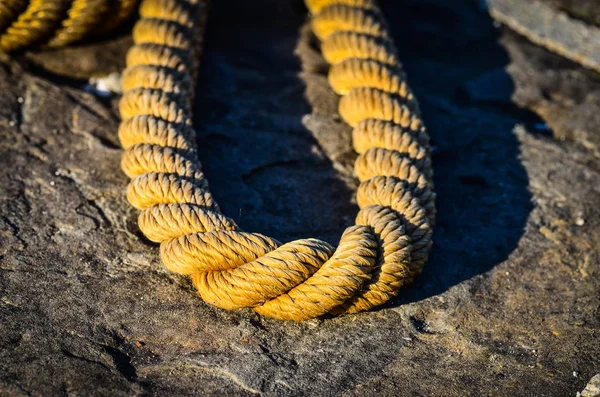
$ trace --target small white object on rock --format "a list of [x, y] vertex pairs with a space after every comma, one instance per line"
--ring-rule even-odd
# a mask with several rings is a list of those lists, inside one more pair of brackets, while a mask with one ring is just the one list
[[577, 226], [582, 226], [585, 224], [585, 220], [583, 212], [580, 212], [576, 214], [576, 217], [575, 222]]
[[113, 72], [106, 76], [100, 77], [93, 77], [89, 79], [89, 83], [85, 87], [86, 91], [100, 97], [107, 98], [114, 94], [122, 94], [121, 78], [119, 73]]

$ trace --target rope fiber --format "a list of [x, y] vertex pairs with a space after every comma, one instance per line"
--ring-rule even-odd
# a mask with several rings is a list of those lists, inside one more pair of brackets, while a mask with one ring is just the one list
[[[222, 214], [211, 194], [195, 149], [191, 107], [207, 10], [205, 0], [142, 0], [133, 33], [134, 46], [127, 53], [127, 67], [122, 75], [123, 93], [119, 107], [122, 120], [118, 133], [123, 148], [122, 169], [131, 179], [127, 191], [128, 202], [140, 211], [139, 228], [149, 239], [160, 244], [160, 255], [165, 266], [173, 272], [190, 276], [203, 300], [223, 309], [251, 308], [262, 315], [280, 319], [301, 321], [325, 315], [338, 315], [368, 310], [386, 302], [420, 273], [430, 250], [435, 211], [429, 140], [416, 99], [408, 85], [386, 22], [374, 0], [305, 0], [311, 15], [312, 32], [320, 40], [323, 57], [330, 65], [328, 79], [333, 90], [340, 95], [339, 114], [353, 129], [353, 145], [359, 155], [354, 166], [360, 183], [356, 197], [360, 209], [354, 226], [346, 228], [337, 247], [316, 239], [301, 239], [283, 244], [264, 235], [242, 231], [233, 220]], [[120, 0], [120, 12], [114, 12], [114, 1], [90, 0], [60, 1], [36, 1], [0, 0], [0, 10], [8, 9], [15, 20], [9, 25], [4, 14], [0, 18], [0, 48], [10, 50], [49, 38], [48, 45], [62, 45], [83, 38], [87, 28], [102, 20], [107, 13], [116, 19], [129, 15], [132, 1]]]

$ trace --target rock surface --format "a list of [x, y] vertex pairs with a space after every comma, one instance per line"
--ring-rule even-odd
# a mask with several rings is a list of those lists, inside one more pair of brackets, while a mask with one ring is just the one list
[[581, 396], [582, 397], [596, 397], [600, 396], [600, 374], [596, 374], [590, 381], [587, 385], [585, 389], [580, 393], [578, 393], [577, 397]]
[[[69, 49], [1, 58], [0, 76], [0, 395], [262, 395], [567, 396], [583, 390], [600, 368], [600, 256], [599, 76], [529, 43], [511, 32], [494, 28], [492, 20], [474, 2], [432, 0], [382, 1], [382, 5], [432, 136], [438, 208], [434, 250], [423, 274], [393, 302], [376, 311], [348, 317], [298, 323], [269, 320], [249, 311], [226, 312], [202, 303], [187, 279], [167, 272], [159, 262], [157, 247], [145, 240], [136, 227], [136, 212], [127, 204], [124, 191], [128, 179], [119, 171], [120, 150], [116, 135], [118, 99], [99, 99], [83, 90], [88, 78], [120, 70], [130, 38], [123, 37]], [[324, 64], [304, 26], [307, 15], [300, 1], [213, 2], [195, 107], [200, 155], [214, 194], [224, 211], [245, 229], [267, 234], [284, 241], [302, 237], [319, 237], [334, 244], [356, 213], [350, 130], [336, 115], [337, 98], [327, 86]]]
[[564, 11], [574, 17], [593, 24], [600, 25], [600, 11], [598, 8], [598, 4], [596, 0], [544, 0], [544, 1], [560, 10]]
[[573, 18], [551, 5], [538, 1], [525, 2], [518, 0], [488, 0], [489, 11], [493, 18], [528, 38], [529, 40], [569, 59], [579, 63], [600, 74], [600, 28]]

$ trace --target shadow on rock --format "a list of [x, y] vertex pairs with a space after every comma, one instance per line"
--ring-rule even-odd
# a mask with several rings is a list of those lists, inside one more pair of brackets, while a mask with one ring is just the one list
[[[265, 1], [248, 3], [240, 0], [225, 4], [215, 2], [212, 7], [206, 34], [206, 47], [203, 54], [195, 107], [195, 125], [197, 130], [199, 154], [212, 192], [224, 213], [235, 220], [244, 230], [266, 234], [284, 242], [300, 238], [316, 237], [336, 245], [344, 228], [352, 224], [357, 210], [351, 199], [355, 187], [353, 178], [336, 169], [326, 150], [306, 127], [302, 117], [312, 110], [304, 95], [304, 83], [299, 77], [301, 66], [295, 51], [298, 39], [298, 29], [305, 20], [306, 12], [301, 1], [289, 2]], [[339, 121], [339, 128], [348, 128]]]
[[434, 148], [433, 159], [437, 197], [437, 222], [434, 232], [434, 245], [429, 262], [413, 285], [402, 291], [388, 306], [421, 300], [441, 293], [463, 281], [486, 272], [509, 257], [518, 244], [532, 208], [527, 173], [520, 160], [519, 142], [513, 132], [515, 125], [522, 124], [532, 131], [546, 132], [545, 124], [535, 114], [516, 106], [511, 100], [514, 90], [514, 83], [506, 70], [509, 60], [507, 53], [498, 43], [499, 33], [488, 13], [473, 1], [409, 1], [400, 2], [386, 1], [382, 4], [384, 14], [397, 17], [389, 22], [411, 84], [419, 99]]
[[[350, 129], [337, 116], [337, 98], [326, 82], [326, 67], [306, 29], [306, 12], [301, 1], [289, 2], [266, 1], [246, 4], [240, 0], [230, 4], [214, 4], [210, 17], [196, 104], [196, 121], [200, 154], [214, 195], [225, 213], [236, 220], [245, 230], [263, 233], [284, 241], [314, 236], [335, 244], [345, 228], [353, 223], [357, 210], [353, 197], [358, 182], [352, 178], [352, 164], [356, 154], [352, 152]], [[498, 33], [487, 13], [474, 1], [411, 0], [400, 2], [389, 0], [381, 4], [390, 25], [411, 85], [416, 93], [432, 138], [438, 215], [430, 261], [413, 285], [403, 290], [388, 306], [421, 300], [442, 293], [456, 284], [486, 272], [507, 258], [517, 246], [532, 208], [526, 172], [519, 158], [519, 143], [513, 131], [517, 123], [533, 128], [543, 125], [536, 115], [514, 105], [511, 99], [515, 86], [505, 69], [510, 60], [498, 41]], [[256, 25], [256, 18], [266, 22]]]

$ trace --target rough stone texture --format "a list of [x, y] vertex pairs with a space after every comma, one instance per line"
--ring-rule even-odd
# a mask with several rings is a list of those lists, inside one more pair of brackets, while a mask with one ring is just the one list
[[523, 35], [533, 42], [549, 49], [554, 52], [579, 63], [595, 71], [600, 73], [600, 29], [590, 24], [569, 17], [567, 13], [558, 10], [552, 6], [536, 0], [527, 2], [519, 0], [488, 0], [489, 11], [492, 17], [519, 33]]
[[598, 8], [598, 4], [597, 0], [542, 0], [545, 2], [555, 7], [568, 13], [575, 18], [577, 18], [590, 23], [600, 25], [600, 11]]
[[596, 397], [600, 396], [600, 374], [596, 374], [590, 381], [586, 386], [585, 389], [577, 396], [586, 397]]
[[[393, 302], [375, 312], [297, 324], [262, 318], [250, 311], [223, 312], [201, 302], [187, 279], [167, 273], [160, 264], [156, 247], [141, 237], [124, 194], [127, 179], [119, 170], [116, 99], [107, 102], [82, 91], [87, 77], [120, 69], [128, 38], [65, 50], [1, 58], [0, 76], [0, 395], [250, 395], [573, 396], [600, 370], [599, 315], [600, 168], [598, 164], [600, 78], [582, 68], [525, 42], [521, 37], [494, 29], [491, 19], [472, 1], [390, 0], [382, 3], [433, 139], [439, 214], [432, 257], [423, 274]], [[307, 16], [301, 2], [239, 1], [213, 2], [195, 108], [200, 152], [213, 192], [223, 209], [246, 229], [266, 233], [284, 241], [300, 237], [319, 237], [335, 243], [357, 211], [353, 199], [352, 153], [349, 130], [336, 116], [336, 97], [325, 84], [324, 65], [308, 36], [298, 34]]]

